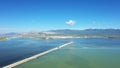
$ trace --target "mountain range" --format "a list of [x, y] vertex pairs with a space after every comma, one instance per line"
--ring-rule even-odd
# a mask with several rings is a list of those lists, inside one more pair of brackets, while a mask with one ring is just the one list
[[51, 30], [51, 32], [54, 32], [59, 35], [66, 35], [79, 36], [101, 36], [114, 37], [112, 36], [116, 37], [120, 37], [120, 29], [92, 29], [78, 30], [73, 30], [66, 29], [62, 30]]
[[0, 36], [10, 36], [23, 35], [30, 35], [34, 36], [37, 35], [41, 35], [45, 34], [45, 35], [49, 36], [53, 35], [51, 36], [96, 36], [109, 37], [120, 37], [120, 29], [92, 29], [78, 30], [64, 29], [60, 30], [52, 30], [41, 32], [30, 32], [20, 33], [14, 32], [2, 34], [0, 34]]

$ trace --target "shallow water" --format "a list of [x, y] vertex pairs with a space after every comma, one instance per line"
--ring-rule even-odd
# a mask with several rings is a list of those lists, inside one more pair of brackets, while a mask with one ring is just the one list
[[68, 41], [65, 39], [62, 40], [58, 39], [54, 39], [46, 40], [38, 39], [30, 38], [32, 39], [28, 38], [20, 38], [22, 39], [16, 38], [18, 39], [12, 39], [5, 41], [0, 41], [0, 67], [5, 66], [7, 65], [23, 59], [31, 56], [45, 51], [53, 48], [62, 44], [66, 43]]
[[28, 62], [16, 67], [17, 68], [120, 68], [120, 39], [73, 39], [74, 43], [74, 44], [71, 45], [57, 51], [55, 51], [49, 54], [43, 56], [39, 58]]

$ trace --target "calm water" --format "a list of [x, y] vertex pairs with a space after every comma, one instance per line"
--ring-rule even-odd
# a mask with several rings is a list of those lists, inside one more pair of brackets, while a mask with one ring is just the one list
[[73, 39], [74, 42], [75, 43], [71, 45], [59, 50], [53, 52], [43, 56], [39, 58], [23, 64], [15, 68], [120, 68], [120, 39]]
[[68, 41], [64, 39], [63, 40], [57, 39], [53, 40], [52, 38], [52, 40], [48, 40], [34, 39], [23, 38], [21, 39], [13, 39], [6, 41], [0, 41], [0, 68], [3, 66], [7, 65], [20, 60], [31, 56], [47, 50], [55, 47], [65, 43]]

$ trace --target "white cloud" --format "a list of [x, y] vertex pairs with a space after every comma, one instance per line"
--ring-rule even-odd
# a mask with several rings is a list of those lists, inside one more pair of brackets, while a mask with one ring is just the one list
[[69, 25], [74, 25], [76, 22], [74, 20], [70, 20], [65, 23]]

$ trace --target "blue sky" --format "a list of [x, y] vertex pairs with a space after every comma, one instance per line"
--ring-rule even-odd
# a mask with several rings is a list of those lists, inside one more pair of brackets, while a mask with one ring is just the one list
[[[70, 29], [68, 28], [75, 29], [87, 29], [91, 28], [104, 29], [111, 28], [120, 29], [120, 0], [0, 0], [0, 32], [7, 31], [23, 31], [40, 30], [45, 30], [62, 29]], [[76, 21], [76, 24], [73, 26], [69, 26], [65, 23], [70, 20], [72, 20]]]

